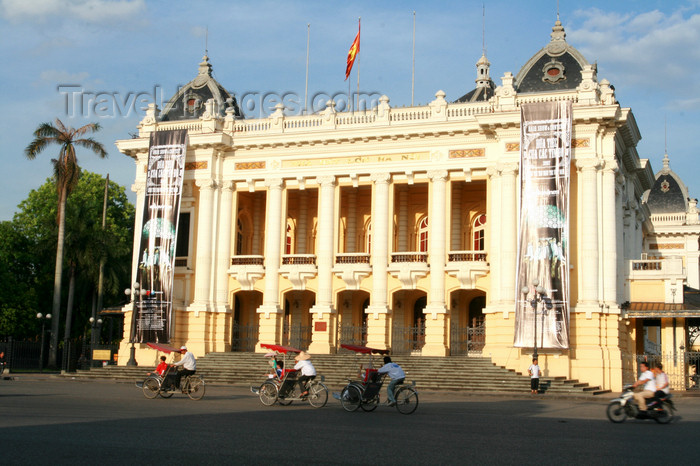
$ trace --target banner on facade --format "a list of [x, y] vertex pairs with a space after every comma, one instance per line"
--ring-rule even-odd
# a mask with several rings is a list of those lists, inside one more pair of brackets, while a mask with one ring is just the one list
[[570, 166], [571, 155], [572, 106], [570, 101], [524, 104], [521, 108], [521, 197], [516, 282], [517, 286], [514, 346], [535, 348], [569, 348], [569, 202]]
[[169, 342], [171, 334], [173, 272], [181, 196], [183, 182], [187, 140], [187, 130], [151, 132], [150, 139], [143, 217], [139, 250], [137, 280], [141, 291], [136, 293], [133, 299], [135, 312], [135, 319], [131, 329], [131, 342]]

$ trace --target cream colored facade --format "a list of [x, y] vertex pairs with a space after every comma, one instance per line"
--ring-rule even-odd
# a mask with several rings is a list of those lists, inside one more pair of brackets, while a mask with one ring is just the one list
[[[185, 344], [199, 356], [209, 352], [239, 349], [240, 329], [254, 329], [255, 344], [292, 342], [294, 329], [311, 329], [306, 341], [311, 353], [334, 353], [342, 340], [355, 339], [372, 346], [421, 355], [442, 356], [455, 354], [459, 330], [482, 325], [486, 335], [481, 354], [506, 367], [523, 372], [530, 363], [532, 348], [513, 347], [519, 193], [520, 106], [525, 103], [566, 100], [573, 102], [573, 137], [570, 216], [571, 341], [569, 350], [538, 349], [545, 376], [562, 376], [617, 390], [634, 369], [628, 361], [636, 347], [621, 304], [630, 300], [630, 261], [642, 257], [644, 224], [649, 215], [638, 201], [655, 180], [650, 165], [635, 152], [640, 135], [631, 110], [618, 105], [613, 87], [568, 42], [558, 20], [550, 43], [532, 57], [515, 77], [508, 72], [483, 100], [451, 103], [440, 90], [426, 107], [392, 108], [389, 97], [383, 95], [375, 107], [362, 112], [337, 113], [332, 102], [316, 115], [286, 116], [281, 103], [267, 119], [239, 119], [233, 109], [212, 98], [199, 118], [163, 122], [153, 106], [139, 126], [139, 138], [117, 141], [118, 149], [136, 161], [137, 220], [143, 203], [149, 135], [152, 131], [185, 128], [190, 132], [182, 210], [190, 219], [188, 256], [177, 258], [175, 273], [174, 345]], [[564, 87], [522, 92], [531, 73], [549, 74], [538, 70], [542, 59], [568, 70]], [[491, 84], [484, 56], [477, 65], [477, 88], [485, 92]], [[137, 360], [151, 362], [153, 355], [137, 344]], [[128, 343], [122, 343], [119, 364], [128, 360]], [[130, 329], [131, 308], [127, 306], [125, 328]], [[404, 329], [419, 329], [409, 336]]]

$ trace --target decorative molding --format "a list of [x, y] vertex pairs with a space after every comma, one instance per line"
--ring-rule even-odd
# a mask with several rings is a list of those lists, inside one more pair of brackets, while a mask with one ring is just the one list
[[520, 143], [518, 142], [512, 142], [510, 143], [506, 143], [505, 148], [506, 146], [506, 152], [516, 152], [520, 150]]
[[286, 160], [282, 162], [282, 168], [293, 168], [319, 166], [351, 165], [377, 163], [418, 161], [425, 160], [430, 160], [431, 155], [427, 152], [410, 152], [408, 153], [384, 154], [351, 156], [341, 157], [330, 157], [318, 159], [308, 159]]
[[376, 184], [388, 184], [392, 176], [388, 173], [373, 173], [370, 177], [371, 181], [375, 183]]
[[650, 250], [673, 249], [685, 249], [685, 245], [680, 243], [671, 243], [667, 244], [650, 244], [649, 247]]
[[584, 139], [572, 139], [571, 146], [573, 148], [586, 148], [590, 147], [590, 139], [586, 138]]
[[255, 162], [239, 162], [235, 163], [235, 169], [238, 170], [246, 170], [261, 169], [265, 169], [265, 162], [263, 161], [259, 161]]
[[459, 158], [485, 157], [485, 148], [475, 148], [473, 149], [451, 150], [450, 149], [448, 158], [452, 159]]
[[196, 170], [207, 169], [208, 167], [208, 161], [201, 161], [197, 162], [189, 162], [185, 163], [185, 170]]

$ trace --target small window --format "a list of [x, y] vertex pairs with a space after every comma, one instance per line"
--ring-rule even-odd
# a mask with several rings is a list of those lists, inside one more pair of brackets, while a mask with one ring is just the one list
[[419, 223], [418, 232], [418, 252], [428, 252], [428, 217], [426, 216], [421, 219]]
[[182, 212], [179, 214], [178, 229], [176, 247], [176, 257], [188, 257], [189, 253], [190, 225], [190, 212]]
[[485, 234], [486, 216], [483, 214], [477, 216], [473, 223], [473, 250], [478, 251], [483, 251], [485, 248]]

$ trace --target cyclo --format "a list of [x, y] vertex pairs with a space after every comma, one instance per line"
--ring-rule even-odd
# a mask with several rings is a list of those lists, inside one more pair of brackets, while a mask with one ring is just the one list
[[[333, 397], [340, 400], [344, 409], [350, 412], [355, 411], [359, 408], [368, 412], [375, 410], [380, 402], [380, 393], [386, 374], [380, 374], [372, 363], [372, 354], [388, 355], [390, 351], [356, 345], [341, 344], [342, 348], [352, 351], [359, 355], [369, 355], [369, 362], [367, 366], [361, 365], [360, 370], [360, 380], [348, 379], [348, 383], [339, 394], [334, 393]], [[396, 401], [396, 409], [403, 414], [412, 414], [418, 407], [418, 394], [414, 387], [416, 383], [412, 381], [411, 385], [398, 385], [394, 393]]]
[[328, 390], [323, 381], [325, 380], [324, 376], [320, 376], [321, 381], [315, 380], [315, 375], [307, 384], [308, 395], [303, 397], [298, 389], [297, 377], [299, 376], [299, 371], [287, 368], [287, 354], [300, 354], [301, 350], [291, 347], [272, 344], [261, 344], [261, 347], [271, 351], [270, 356], [282, 355], [283, 368], [281, 374], [274, 374], [273, 377], [265, 381], [258, 388], [251, 386], [250, 388], [252, 392], [258, 395], [263, 405], [268, 406], [273, 406], [276, 402], [284, 406], [289, 405], [295, 401], [308, 401], [310, 405], [316, 408], [321, 408], [327, 403], [328, 395]]
[[[160, 395], [163, 398], [170, 398], [176, 391], [180, 391], [193, 400], [199, 400], [205, 395], [205, 382], [201, 377], [195, 374], [187, 376], [181, 380], [181, 387], [177, 389], [176, 384], [175, 366], [169, 365], [162, 376], [153, 372], [143, 380], [142, 389], [145, 397], [151, 399], [155, 398]], [[174, 352], [177, 353], [181, 350], [168, 345], [157, 343], [147, 343], [148, 346], [159, 351], [169, 354]]]

